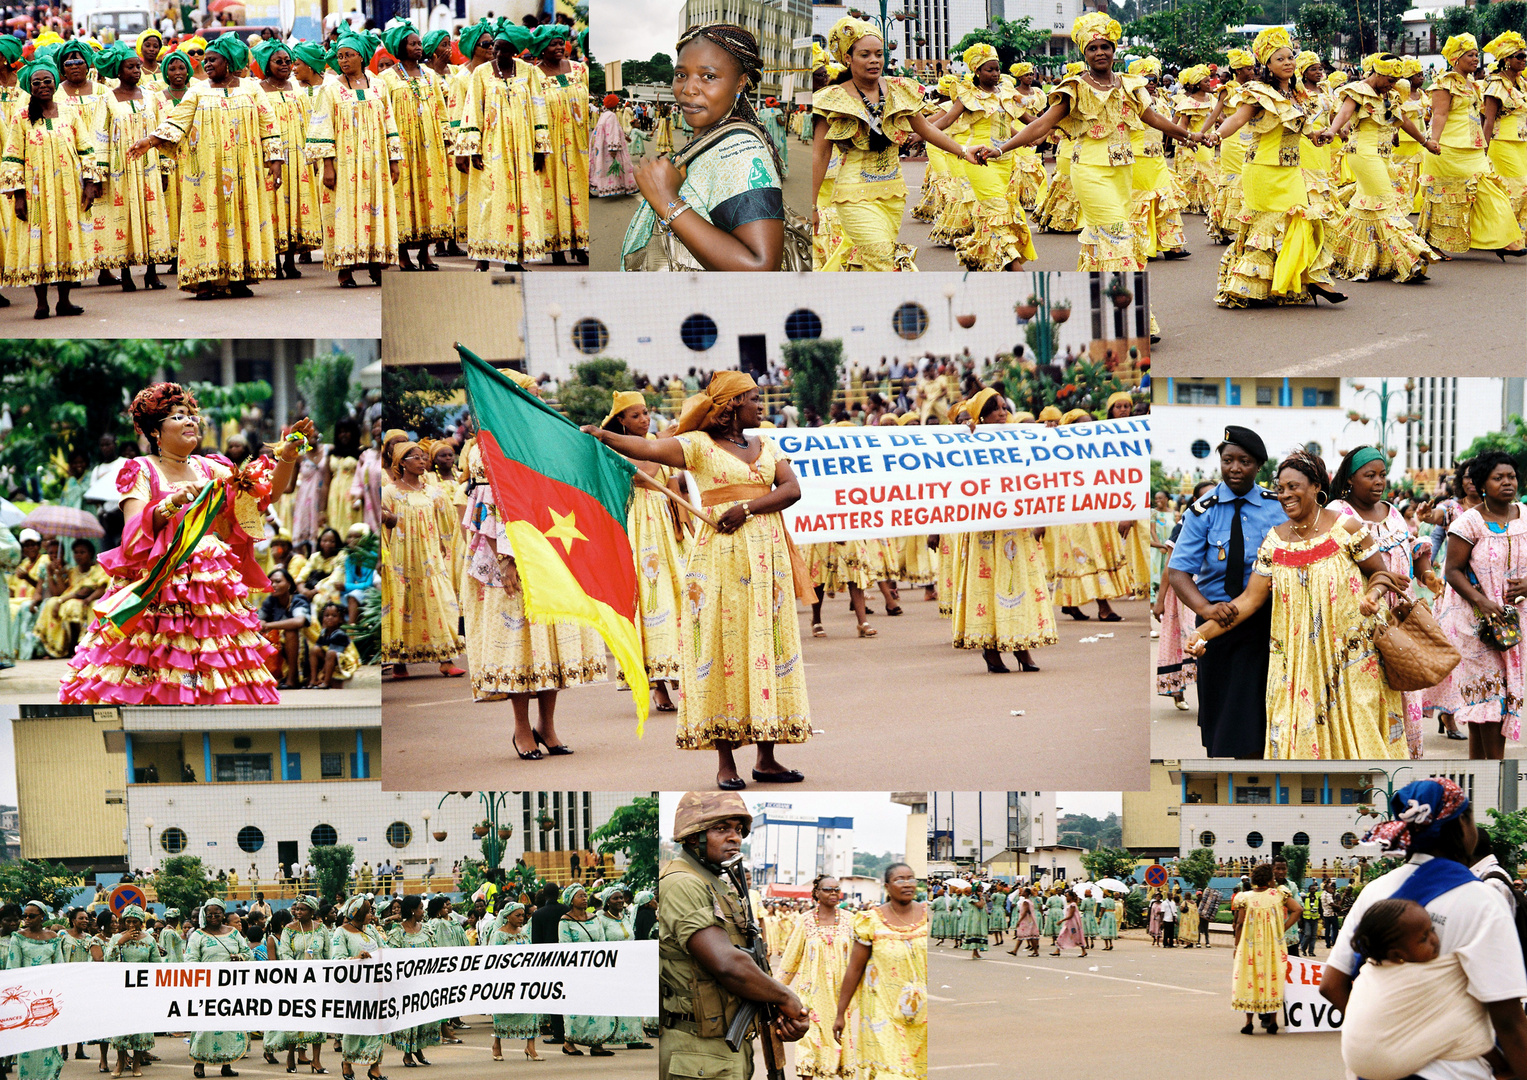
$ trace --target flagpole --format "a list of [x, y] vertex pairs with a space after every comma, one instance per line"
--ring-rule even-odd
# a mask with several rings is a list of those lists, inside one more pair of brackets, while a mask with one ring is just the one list
[[712, 526], [719, 531], [719, 521], [664, 485], [660, 484], [638, 468], [634, 474], [636, 478], [650, 487], [666, 495], [679, 506]]

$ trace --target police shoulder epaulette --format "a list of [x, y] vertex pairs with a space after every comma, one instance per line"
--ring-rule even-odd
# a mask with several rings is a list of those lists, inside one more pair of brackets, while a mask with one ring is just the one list
[[1195, 515], [1201, 515], [1207, 512], [1211, 508], [1216, 505], [1218, 500], [1217, 495], [1211, 492], [1196, 502], [1192, 504], [1190, 508]]

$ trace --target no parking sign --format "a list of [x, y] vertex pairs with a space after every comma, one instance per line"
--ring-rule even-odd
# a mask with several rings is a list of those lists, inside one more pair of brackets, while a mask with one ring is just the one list
[[1166, 886], [1168, 879], [1168, 873], [1165, 867], [1159, 864], [1154, 864], [1146, 868], [1144, 880], [1147, 886], [1154, 888], [1160, 888]]
[[145, 893], [135, 884], [122, 884], [115, 887], [109, 896], [110, 909], [118, 915], [128, 907], [134, 905], [138, 906], [146, 911], [148, 904]]

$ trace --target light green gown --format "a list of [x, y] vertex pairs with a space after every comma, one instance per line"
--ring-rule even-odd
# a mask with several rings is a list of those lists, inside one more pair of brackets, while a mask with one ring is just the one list
[[[77, 939], [68, 934], [66, 930], [62, 930], [57, 933], [65, 963], [82, 963], [95, 962], [91, 950], [99, 945], [104, 953], [104, 943], [99, 936], [92, 934]], [[107, 1040], [87, 1040], [87, 1045], [96, 1046]]]
[[[314, 920], [315, 930], [303, 932], [295, 921], [286, 925], [277, 944], [278, 960], [324, 960], [330, 958], [330, 934], [320, 921]], [[276, 1052], [292, 1049], [305, 1045], [322, 1043], [327, 1036], [321, 1032], [295, 1031], [266, 1031], [263, 1042], [264, 1049]]]
[[[608, 942], [613, 941], [634, 940], [633, 924], [627, 912], [620, 919], [612, 918], [602, 911], [595, 916], [593, 921], [599, 923], [601, 939]], [[642, 1018], [638, 1016], [615, 1017], [616, 1029], [611, 1041], [617, 1043], [635, 1043], [644, 1041]]]
[[[33, 940], [18, 932], [10, 936], [5, 969], [17, 969], [65, 963], [60, 935], [46, 941]], [[64, 1059], [57, 1046], [24, 1052], [16, 1056], [17, 1080], [57, 1080], [62, 1070]]]
[[[569, 1014], [565, 1016], [564, 1030], [567, 1041], [582, 1046], [601, 1046], [616, 1039], [619, 1018], [612, 1016], [589, 1016]], [[604, 941], [602, 921], [598, 915], [581, 922], [564, 915], [559, 923], [558, 940], [563, 943], [595, 942]]]
[[444, 917], [426, 920], [424, 924], [426, 930], [431, 936], [435, 947], [463, 947], [468, 945], [465, 926], [452, 919]]
[[[254, 961], [253, 953], [247, 940], [242, 934], [232, 930], [218, 937], [199, 928], [191, 930], [186, 949], [185, 959], [190, 962], [213, 963], [225, 963], [237, 960]], [[190, 1057], [193, 1062], [219, 1065], [235, 1063], [246, 1054], [249, 1044], [248, 1032], [243, 1031], [204, 1031], [192, 1033], [190, 1043]]]
[[1100, 929], [1097, 917], [1098, 902], [1094, 897], [1088, 896], [1081, 901], [1085, 937], [1097, 937]]
[[165, 962], [172, 963], [179, 963], [184, 961], [186, 949], [185, 940], [177, 929], [171, 926], [167, 926], [159, 933], [158, 942]]
[[[363, 952], [373, 953], [385, 945], [372, 927], [368, 927], [366, 933], [356, 934], [342, 925], [333, 932], [329, 959], [346, 959], [358, 957]], [[380, 1062], [388, 1036], [380, 1035], [347, 1035], [341, 1036], [342, 1061], [349, 1064], [363, 1063], [368, 1065]]]
[[1106, 940], [1116, 939], [1118, 935], [1118, 917], [1116, 913], [1116, 906], [1120, 903], [1112, 898], [1105, 898], [1100, 902], [1101, 916], [1099, 922], [1099, 932], [1098, 936]]
[[10, 529], [0, 525], [0, 670], [14, 666], [18, 659], [20, 648], [20, 630], [24, 620], [12, 616], [9, 588], [9, 574], [18, 567], [21, 561], [21, 547]]
[[1047, 936], [1058, 937], [1065, 905], [1064, 896], [1057, 894], [1049, 897], [1047, 904], [1047, 924], [1049, 928], [1046, 932]]
[[968, 901], [961, 914], [958, 938], [958, 947], [962, 950], [984, 951], [988, 948], [989, 924], [988, 907], [977, 907], [973, 901]]
[[[496, 1038], [524, 1040], [535, 1038], [540, 1030], [541, 1014], [493, 1014], [494, 1034]], [[496, 929], [490, 934], [489, 945], [494, 946], [531, 945], [531, 938], [527, 926], [513, 934], [503, 929]]]
[[[106, 962], [143, 963], [153, 963], [162, 962], [163, 958], [160, 948], [151, 933], [145, 933], [126, 945], [120, 943], [121, 935], [117, 935], [106, 948], [104, 958]], [[113, 1048], [130, 1052], [152, 1050], [155, 1044], [154, 1033], [147, 1033], [113, 1037], [109, 1041]]]
[[[392, 1046], [405, 1053], [416, 1053], [441, 1042], [441, 1023], [437, 1020], [426, 1024], [395, 1031], [386, 1037]], [[434, 920], [429, 923], [421, 923], [419, 932], [409, 933], [401, 922], [393, 926], [388, 935], [387, 944], [389, 948], [406, 949], [431, 948], [438, 946], [430, 929], [431, 924], [442, 920]]]

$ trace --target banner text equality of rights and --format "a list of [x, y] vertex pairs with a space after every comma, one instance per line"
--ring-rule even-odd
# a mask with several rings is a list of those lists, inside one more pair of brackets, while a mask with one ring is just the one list
[[1151, 440], [1148, 416], [1051, 428], [1036, 424], [961, 426], [762, 429], [748, 432], [771, 439], [789, 460], [801, 486], [802, 498], [783, 513], [793, 538], [798, 544], [1139, 519], [1147, 515]]
[[0, 972], [0, 1056], [38, 1048], [144, 1032], [227, 1030], [301, 1030], [364, 1035], [383, 1034], [455, 1016], [506, 1012], [633, 1016], [657, 1014], [658, 946], [652, 940], [601, 943], [379, 950], [365, 960], [72, 964], [50, 965]]

